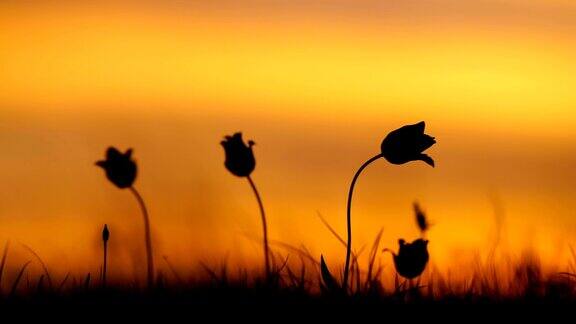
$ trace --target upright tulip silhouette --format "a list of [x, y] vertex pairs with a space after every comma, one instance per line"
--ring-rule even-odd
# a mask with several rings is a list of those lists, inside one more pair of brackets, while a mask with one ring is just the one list
[[220, 142], [225, 151], [225, 166], [231, 173], [239, 177], [249, 177], [255, 168], [255, 159], [252, 148], [252, 146], [256, 144], [252, 140], [248, 141], [248, 145], [245, 144], [242, 138], [242, 134], [239, 132], [231, 136], [226, 136], [224, 140]]
[[423, 121], [416, 124], [404, 126], [389, 133], [384, 139], [381, 145], [381, 152], [368, 160], [358, 169], [353, 178], [348, 192], [347, 211], [347, 251], [343, 282], [342, 286], [344, 291], [347, 292], [352, 241], [351, 216], [351, 207], [354, 187], [357, 180], [362, 171], [371, 163], [383, 157], [390, 163], [395, 164], [403, 164], [412, 161], [422, 160], [434, 168], [434, 160], [423, 152], [437, 142], [434, 138], [424, 133], [425, 129], [425, 122]]
[[398, 274], [407, 279], [412, 279], [418, 277], [424, 270], [429, 259], [429, 254], [427, 248], [428, 240], [418, 239], [410, 243], [406, 243], [403, 239], [399, 239], [399, 249], [397, 254], [389, 250], [392, 254], [395, 267]]
[[114, 185], [121, 189], [129, 189], [138, 202], [142, 211], [144, 221], [145, 237], [145, 242], [147, 258], [147, 279], [148, 287], [152, 288], [154, 281], [154, 264], [151, 237], [150, 225], [148, 211], [143, 199], [137, 190], [133, 186], [137, 173], [137, 165], [132, 159], [132, 149], [128, 149], [125, 153], [122, 153], [114, 147], [109, 147], [106, 152], [106, 160], [96, 161], [96, 165], [104, 169], [107, 177]]
[[132, 187], [137, 174], [137, 167], [135, 162], [131, 159], [132, 149], [128, 149], [125, 153], [122, 153], [113, 147], [107, 148], [106, 156], [106, 160], [97, 161], [96, 165], [104, 169], [108, 180], [121, 189]]
[[270, 271], [269, 250], [267, 230], [267, 225], [265, 213], [262, 201], [259, 193], [250, 175], [254, 171], [256, 163], [252, 148], [255, 144], [252, 140], [248, 141], [248, 145], [245, 144], [242, 138], [242, 134], [238, 132], [230, 136], [225, 136], [225, 139], [221, 143], [225, 152], [225, 167], [234, 175], [240, 177], [246, 177], [256, 197], [260, 210], [263, 228], [263, 234], [264, 256], [265, 262], [266, 280], [270, 281]]

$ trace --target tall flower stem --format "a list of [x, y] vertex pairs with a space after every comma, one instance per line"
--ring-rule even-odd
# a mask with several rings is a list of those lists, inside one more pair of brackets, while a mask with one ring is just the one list
[[148, 212], [144, 201], [138, 191], [132, 186], [129, 188], [137, 200], [139, 204], [142, 211], [144, 221], [145, 233], [145, 238], [147, 261], [147, 278], [148, 288], [152, 288], [154, 283], [154, 266], [152, 246], [151, 237], [150, 225]]
[[106, 283], [107, 277], [107, 259], [108, 245], [106, 240], [103, 240], [103, 259], [102, 278], [102, 284], [103, 288], [107, 288], [106, 287], [107, 281]]
[[349, 190], [348, 194], [347, 209], [347, 248], [346, 261], [345, 265], [343, 282], [342, 287], [344, 292], [347, 292], [348, 279], [349, 275], [349, 269], [351, 252], [352, 240], [351, 215], [351, 207], [354, 187], [357, 180], [360, 175], [365, 168], [370, 164], [380, 158], [383, 157], [381, 153], [364, 162], [361, 166], [357, 171], [352, 180]]
[[267, 283], [270, 279], [270, 270], [269, 251], [268, 240], [267, 229], [267, 225], [265, 213], [262, 201], [259, 193], [251, 177], [247, 175], [247, 178], [254, 193], [256, 197], [259, 207], [261, 215], [263, 230], [263, 241], [264, 249], [265, 265], [266, 277]]

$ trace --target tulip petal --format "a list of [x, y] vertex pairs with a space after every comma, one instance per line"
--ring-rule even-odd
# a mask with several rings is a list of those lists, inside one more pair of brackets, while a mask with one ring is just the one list
[[425, 129], [425, 123], [426, 122], [422, 121], [418, 123], [413, 125], [417, 129], [419, 133], [424, 133]]
[[107, 160], [110, 160], [121, 159], [123, 155], [119, 150], [114, 147], [110, 147], [107, 149], [106, 156]]
[[436, 142], [435, 138], [426, 134], [422, 134], [419, 140], [419, 149], [421, 152], [429, 148], [436, 143]]
[[435, 167], [435, 163], [433, 159], [429, 156], [426, 154], [420, 154], [418, 159], [428, 164], [433, 167]]

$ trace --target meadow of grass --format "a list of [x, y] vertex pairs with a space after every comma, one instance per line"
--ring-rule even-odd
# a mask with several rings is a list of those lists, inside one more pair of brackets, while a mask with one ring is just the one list
[[[330, 270], [322, 255], [314, 255], [305, 247], [268, 239], [265, 213], [261, 197], [251, 177], [256, 162], [252, 150], [254, 142], [244, 143], [240, 132], [228, 137], [222, 142], [226, 152], [226, 168], [235, 176], [247, 179], [254, 192], [260, 211], [263, 228], [263, 238], [253, 238], [263, 246], [263, 270], [254, 268], [234, 268], [226, 262], [217, 265], [201, 263], [202, 274], [177, 268], [165, 257], [155, 260], [152, 250], [151, 223], [144, 200], [134, 187], [138, 168], [129, 149], [124, 153], [109, 147], [105, 159], [96, 163], [106, 171], [107, 178], [118, 188], [131, 190], [142, 210], [146, 254], [146, 280], [121, 280], [107, 276], [110, 265], [107, 252], [109, 238], [115, 234], [103, 225], [101, 267], [93, 273], [54, 275], [32, 247], [21, 245], [30, 258], [18, 265], [11, 265], [11, 273], [7, 276], [11, 247], [9, 243], [5, 244], [0, 261], [0, 309], [15, 309], [21, 306], [77, 307], [84, 306], [92, 312], [101, 313], [111, 309], [137, 307], [140, 315], [147, 310], [182, 306], [197, 313], [217, 308], [220, 315], [230, 315], [229, 310], [252, 310], [261, 314], [266, 310], [275, 310], [281, 315], [294, 315], [293, 310], [328, 310], [324, 315], [371, 308], [378, 311], [403, 312], [406, 306], [465, 306], [492, 305], [553, 306], [576, 305], [576, 252], [572, 250], [572, 261], [564, 271], [551, 270], [542, 266], [537, 256], [529, 251], [520, 255], [499, 247], [500, 234], [485, 257], [476, 256], [471, 262], [457, 265], [457, 269], [466, 270], [459, 274], [439, 271], [429, 259], [427, 233], [431, 225], [425, 213], [418, 204], [414, 204], [415, 224], [420, 232], [420, 237], [410, 243], [400, 239], [398, 250], [382, 246], [383, 230], [379, 231], [371, 245], [355, 250], [351, 242], [351, 208], [354, 185], [362, 170], [371, 163], [382, 158], [393, 164], [402, 164], [412, 161], [423, 161], [433, 167], [434, 160], [422, 152], [435, 143], [434, 138], [424, 134], [424, 122], [403, 127], [390, 133], [383, 142], [381, 152], [363, 164], [357, 171], [350, 186], [347, 214], [347, 238], [342, 237], [320, 214], [319, 219], [346, 253], [346, 263], [341, 267]], [[496, 214], [496, 224], [500, 231], [502, 220]], [[392, 265], [382, 261], [388, 257], [392, 257]], [[31, 264], [41, 271], [30, 272]], [[423, 315], [427, 313], [409, 313], [403, 315]]]
[[[535, 256], [529, 253], [516, 257], [495, 251], [482, 260], [479, 256], [472, 264], [462, 265], [472, 270], [470, 275], [454, 277], [447, 273], [442, 273], [431, 266], [418, 278], [411, 280], [404, 279], [396, 274], [389, 278], [390, 270], [385, 275], [380, 243], [381, 231], [370, 247], [352, 253], [348, 294], [344, 294], [339, 285], [343, 276], [326, 277], [318, 258], [308, 252], [306, 248], [292, 246], [285, 243], [272, 241], [270, 278], [259, 269], [232, 268], [226, 263], [217, 266], [202, 264], [204, 271], [203, 275], [187, 275], [177, 270], [165, 259], [165, 271], [158, 271], [153, 287], [149, 287], [144, 281], [110, 281], [105, 287], [101, 271], [79, 275], [53, 276], [41, 259], [30, 247], [30, 260], [18, 266], [12, 275], [6, 276], [6, 267], [9, 260], [10, 245], [5, 245], [0, 263], [0, 305], [80, 305], [84, 304], [135, 305], [141, 304], [206, 306], [225, 305], [231, 307], [267, 305], [272, 306], [320, 306], [347, 304], [358, 306], [421, 305], [493, 305], [497, 304], [576, 305], [576, 256], [565, 271], [546, 271]], [[28, 271], [31, 263], [36, 263], [43, 273], [35, 274]]]
[[[4, 249], [0, 265], [0, 313], [3, 319], [15, 316], [23, 321], [52, 320], [77, 322], [83, 318], [105, 322], [125, 320], [133, 322], [137, 319], [150, 321], [156, 318], [163, 322], [235, 320], [255, 322], [300, 321], [341, 321], [347, 318], [356, 322], [405, 320], [412, 321], [436, 320], [449, 321], [528, 320], [561, 321], [572, 318], [576, 300], [576, 253], [565, 271], [546, 270], [533, 253], [518, 255], [495, 249], [486, 257], [477, 256], [473, 262], [456, 267], [472, 270], [467, 275], [459, 276], [439, 271], [432, 262], [418, 278], [407, 280], [397, 274], [392, 263], [386, 261], [390, 256], [382, 251], [380, 231], [370, 246], [352, 252], [348, 293], [342, 292], [343, 266], [329, 275], [323, 271], [319, 257], [310, 253], [307, 248], [270, 240], [270, 274], [261, 267], [240, 268], [223, 261], [219, 264], [201, 264], [202, 273], [194, 273], [184, 268], [176, 267], [166, 258], [160, 260], [153, 285], [149, 286], [145, 278], [129, 280], [109, 277], [104, 285], [102, 269], [90, 273], [58, 275], [52, 274], [39, 255], [29, 251], [30, 260], [14, 266], [9, 276], [5, 270], [10, 258], [8, 244]], [[344, 252], [346, 243], [334, 232]]]

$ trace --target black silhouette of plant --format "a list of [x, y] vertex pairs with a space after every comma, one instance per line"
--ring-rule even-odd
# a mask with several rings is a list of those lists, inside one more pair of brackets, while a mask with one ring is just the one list
[[114, 147], [109, 147], [106, 152], [106, 160], [97, 161], [96, 165], [104, 169], [109, 180], [120, 189], [129, 189], [138, 202], [142, 211], [144, 221], [146, 253], [147, 259], [147, 279], [148, 287], [152, 288], [154, 281], [154, 265], [150, 225], [148, 210], [140, 193], [134, 188], [134, 184], [137, 174], [137, 166], [135, 162], [132, 158], [132, 149], [128, 149], [125, 153], [122, 153]]
[[424, 270], [429, 259], [429, 254], [427, 248], [428, 240], [418, 239], [410, 243], [406, 243], [404, 239], [399, 239], [399, 249], [397, 254], [390, 250], [386, 249], [388, 251], [392, 253], [395, 267], [398, 274], [407, 279], [412, 279], [418, 277]]
[[137, 175], [137, 164], [131, 159], [132, 149], [128, 149], [125, 153], [122, 153], [113, 147], [107, 148], [106, 156], [106, 160], [101, 160], [96, 162], [96, 165], [104, 169], [108, 180], [121, 189], [130, 188], [132, 187]]
[[238, 132], [230, 136], [225, 136], [225, 139], [221, 143], [225, 152], [225, 167], [234, 175], [240, 177], [246, 177], [256, 197], [260, 210], [263, 229], [263, 239], [265, 266], [266, 277], [268, 282], [270, 279], [270, 271], [269, 248], [267, 230], [267, 225], [265, 213], [262, 201], [259, 193], [250, 175], [254, 171], [256, 163], [252, 148], [255, 144], [253, 140], [248, 141], [248, 145], [245, 144], [242, 138], [242, 133]]
[[256, 163], [252, 148], [255, 144], [253, 140], [248, 141], [248, 145], [245, 144], [242, 138], [242, 133], [238, 132], [230, 136], [225, 136], [225, 139], [221, 143], [225, 151], [225, 167], [233, 174], [239, 177], [250, 177], [250, 174], [254, 171]]
[[329, 270], [322, 255], [321, 256], [320, 262], [321, 268], [321, 272], [322, 284], [321, 288], [328, 293], [335, 293], [341, 290], [336, 280]]
[[4, 247], [2, 257], [0, 261], [0, 295], [2, 292], [1, 287], [4, 270], [6, 263], [8, 253], [9, 245], [10, 245], [9, 242], [10, 241], [6, 242]]
[[415, 215], [416, 223], [421, 233], [421, 236], [424, 237], [431, 225], [426, 216], [426, 215], [419, 205], [419, 204], [415, 202], [413, 206]]
[[389, 133], [383, 141], [381, 145], [381, 154], [387, 161], [393, 164], [403, 164], [412, 161], [421, 160], [433, 167], [434, 167], [434, 161], [429, 155], [422, 153], [436, 143], [435, 138], [423, 133], [425, 130], [425, 122], [423, 121], [416, 124], [404, 126]]
[[102, 278], [102, 285], [105, 289], [106, 286], [107, 274], [107, 260], [108, 242], [110, 235], [109, 228], [108, 230], [107, 224], [105, 224], [102, 232], [103, 250], [103, 257]]
[[351, 208], [353, 192], [356, 181], [363, 170], [371, 163], [383, 157], [390, 163], [395, 164], [403, 164], [412, 161], [422, 160], [434, 168], [434, 160], [423, 152], [437, 142], [434, 138], [424, 133], [425, 129], [425, 122], [423, 121], [416, 124], [404, 126], [389, 133], [384, 139], [381, 145], [381, 152], [363, 163], [354, 175], [349, 189], [347, 205], [347, 250], [342, 287], [344, 291], [347, 291], [348, 280], [350, 268], [350, 261], [352, 241], [351, 216]]

